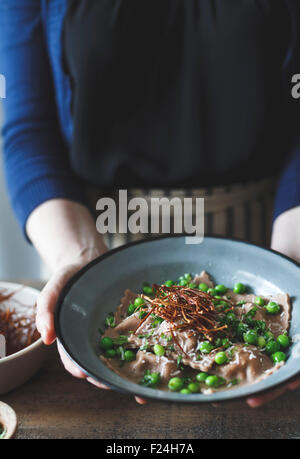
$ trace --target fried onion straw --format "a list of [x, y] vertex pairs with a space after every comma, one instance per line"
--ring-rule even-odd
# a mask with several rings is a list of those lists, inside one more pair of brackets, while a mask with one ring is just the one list
[[[153, 284], [152, 288], [154, 293], [153, 299], [143, 294], [141, 296], [150, 306], [150, 310], [139, 324], [134, 333], [136, 332], [152, 313], [167, 321], [170, 325], [169, 331], [178, 347], [186, 354], [178, 342], [175, 335], [176, 330], [194, 330], [210, 341], [212, 341], [216, 333], [227, 328], [227, 325], [220, 326], [217, 319], [219, 314], [215, 307], [214, 301], [214, 297], [207, 293], [194, 288], [179, 286], [170, 286]], [[228, 302], [228, 308], [233, 309], [232, 303], [228, 300], [222, 298], [222, 301]]]

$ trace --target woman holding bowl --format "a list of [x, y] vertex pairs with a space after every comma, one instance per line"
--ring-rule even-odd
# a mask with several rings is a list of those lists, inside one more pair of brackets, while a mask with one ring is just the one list
[[[53, 321], [54, 308], [60, 292], [67, 280], [83, 266], [121, 240], [111, 236], [108, 245], [97, 231], [93, 214], [96, 198], [114, 195], [119, 188], [126, 188], [129, 194], [149, 199], [153, 196], [205, 197], [205, 232], [240, 238], [271, 247], [300, 261], [300, 163], [297, 102], [291, 98], [290, 79], [300, 66], [298, 50], [298, 6], [296, 0], [240, 0], [164, 0], [70, 0], [2, 0], [0, 4], [0, 71], [7, 79], [7, 96], [5, 100], [4, 159], [7, 182], [12, 204], [25, 236], [34, 245], [53, 273], [38, 300], [37, 326], [45, 343], [50, 344], [56, 339]], [[284, 387], [248, 400], [248, 404], [254, 408], [286, 391], [300, 386], [298, 379]], [[59, 349], [65, 368], [75, 376], [86, 378]]]

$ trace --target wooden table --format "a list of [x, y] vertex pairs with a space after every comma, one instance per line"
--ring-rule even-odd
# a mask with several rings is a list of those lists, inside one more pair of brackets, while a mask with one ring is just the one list
[[300, 393], [289, 393], [285, 396], [262, 408], [254, 410], [249, 408], [241, 401], [228, 403], [215, 407], [208, 405], [181, 405], [162, 403], [151, 403], [141, 407], [129, 396], [110, 391], [102, 391], [84, 381], [75, 379], [64, 370], [53, 348], [50, 353], [49, 359], [37, 376], [20, 388], [0, 398], [5, 402], [11, 405], [17, 413], [19, 422], [17, 438], [85, 438], [124, 439], [139, 438], [162, 439], [166, 438], [177, 439], [210, 438], [300, 438]]
[[0, 398], [1, 400], [11, 405], [17, 413], [19, 424], [16, 438], [82, 438], [125, 439], [140, 438], [159, 439], [232, 438], [300, 438], [300, 392], [290, 392], [279, 399], [259, 409], [249, 409], [243, 401], [231, 402], [214, 407], [210, 405], [182, 405], [153, 402], [143, 406], [138, 405], [132, 397], [111, 391], [100, 390], [85, 381], [75, 379], [65, 371], [59, 360], [54, 346], [49, 352], [49, 358], [40, 371], [33, 379], [20, 388]]

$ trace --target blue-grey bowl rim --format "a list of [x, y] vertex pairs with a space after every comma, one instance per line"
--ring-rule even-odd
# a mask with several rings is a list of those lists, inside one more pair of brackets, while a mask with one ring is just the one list
[[[59, 322], [59, 314], [65, 298], [75, 283], [86, 271], [106, 258], [112, 256], [118, 252], [139, 244], [146, 244], [157, 240], [173, 238], [181, 238], [189, 235], [182, 233], [180, 234], [169, 234], [156, 236], [150, 239], [143, 239], [136, 241], [129, 242], [119, 247], [110, 250], [96, 258], [82, 268], [68, 280], [61, 292], [56, 303], [55, 309], [54, 322], [55, 330], [58, 342], [60, 343], [65, 353], [74, 364], [87, 376], [112, 389], [120, 393], [130, 394], [134, 395], [134, 392], [120, 387], [113, 384], [88, 371], [76, 361], [76, 359], [67, 348], [62, 335]], [[278, 256], [289, 261], [300, 269], [300, 263], [285, 255], [275, 250], [259, 244], [255, 244], [238, 238], [233, 238], [216, 235], [208, 235], [204, 238], [224, 240], [241, 243], [251, 246], [258, 247], [268, 252], [272, 252]], [[192, 400], [187, 397], [183, 399], [164, 399], [149, 395], [146, 398], [153, 401], [173, 403], [212, 403], [213, 400]], [[249, 396], [243, 394], [225, 398], [221, 403], [228, 402], [233, 400], [244, 399]], [[285, 381], [274, 383], [268, 391], [284, 386], [289, 379], [286, 379]], [[265, 388], [258, 391], [255, 391], [251, 394], [256, 396], [265, 392]], [[300, 372], [291, 376], [292, 380], [300, 374]], [[230, 390], [225, 392], [229, 394]]]

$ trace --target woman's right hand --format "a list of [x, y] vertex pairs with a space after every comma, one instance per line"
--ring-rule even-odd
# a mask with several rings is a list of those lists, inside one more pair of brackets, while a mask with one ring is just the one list
[[[88, 256], [83, 256], [71, 263], [61, 267], [56, 271], [54, 273], [39, 295], [37, 302], [37, 311], [36, 324], [43, 341], [47, 345], [52, 344], [56, 339], [54, 324], [54, 314], [59, 295], [69, 279], [90, 261], [100, 255], [96, 250], [93, 254], [89, 253]], [[78, 378], [86, 378], [86, 374], [81, 371], [78, 366], [71, 361], [64, 351], [59, 342], [57, 342], [58, 350], [63, 364], [66, 370], [74, 376]], [[102, 389], [107, 387], [101, 385]]]
[[[53, 343], [56, 339], [54, 324], [54, 314], [57, 301], [62, 290], [70, 278], [91, 261], [107, 251], [101, 235], [97, 232], [95, 222], [87, 208], [80, 204], [71, 201], [60, 199], [55, 199], [46, 202], [34, 210], [27, 221], [26, 230], [30, 239], [47, 265], [51, 268], [53, 273], [37, 300], [37, 328], [40, 333], [44, 343], [48, 345]], [[108, 389], [104, 385], [88, 377], [67, 355], [59, 342], [57, 342], [58, 350], [65, 369], [74, 376], [78, 378], [84, 378], [99, 388]], [[145, 401], [136, 396], [136, 401], [142, 405]]]
[[[45, 202], [34, 210], [28, 219], [26, 227], [28, 236], [44, 261], [53, 273], [37, 300], [37, 316], [36, 320], [37, 328], [41, 335], [43, 342], [48, 345], [53, 343], [56, 339], [54, 324], [54, 310], [60, 294], [69, 279], [88, 263], [104, 253], [107, 249], [100, 234], [97, 232], [94, 220], [86, 207], [78, 203], [62, 199], [54, 199]], [[67, 370], [74, 376], [81, 378], [87, 377], [67, 356], [58, 342], [58, 348], [62, 362]]]
[[[57, 270], [52, 276], [40, 294], [37, 301], [37, 316], [36, 320], [37, 328], [42, 338], [43, 342], [47, 345], [52, 344], [56, 339], [54, 324], [54, 314], [59, 295], [66, 284], [71, 277], [89, 262], [101, 254], [97, 250], [88, 251], [72, 263], [64, 266]], [[101, 389], [108, 389], [108, 387], [89, 377], [68, 357], [58, 340], [57, 345], [61, 360], [66, 370], [75, 377], [85, 379], [92, 384]], [[135, 396], [136, 401], [140, 404], [146, 404], [145, 400]]]

